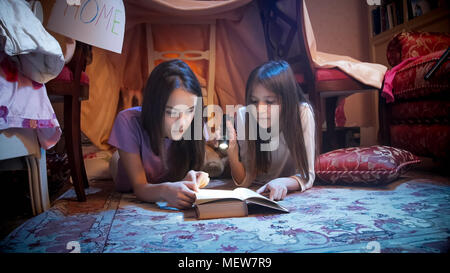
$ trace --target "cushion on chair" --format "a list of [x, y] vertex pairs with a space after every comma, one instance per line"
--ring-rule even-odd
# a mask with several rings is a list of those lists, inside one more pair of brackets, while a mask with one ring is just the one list
[[[60, 74], [53, 80], [58, 81], [70, 82], [74, 80], [72, 71], [66, 66], [64, 66]], [[86, 72], [82, 71], [80, 82], [80, 83], [85, 85], [89, 85], [89, 77], [88, 77]]]
[[443, 50], [450, 46], [450, 35], [442, 33], [422, 32], [401, 32], [395, 36], [389, 43], [387, 49], [387, 59], [392, 68], [404, 60], [412, 57], [423, 56], [431, 53], [437, 51]]
[[411, 165], [421, 162], [418, 158], [408, 151], [387, 146], [380, 146], [376, 145], [369, 147], [356, 147], [339, 149], [320, 155], [316, 163], [316, 175], [322, 182], [334, 184], [343, 182], [353, 184], [357, 183], [374, 184], [384, 184], [392, 181], [396, 179], [402, 174], [406, 172]]
[[391, 125], [390, 127], [391, 145], [403, 149], [407, 149], [417, 155], [421, 156], [439, 158], [448, 158], [450, 153], [450, 126], [448, 125], [437, 124], [425, 125], [416, 125], [401, 124], [397, 125]]
[[399, 70], [398, 70], [392, 83], [392, 91], [395, 99], [403, 99], [418, 98], [450, 90], [450, 60], [445, 61], [429, 80], [425, 80], [424, 77], [426, 74], [440, 58], [445, 50], [441, 50], [416, 59]]
[[316, 73], [315, 77], [317, 81], [328, 81], [335, 80], [350, 79], [352, 78], [338, 68], [329, 68], [331, 69], [324, 68], [320, 68], [316, 70]]

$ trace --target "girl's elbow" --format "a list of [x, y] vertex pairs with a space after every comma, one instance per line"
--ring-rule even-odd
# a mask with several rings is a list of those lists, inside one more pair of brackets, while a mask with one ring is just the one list
[[144, 191], [143, 191], [142, 187], [138, 187], [140, 186], [136, 187], [133, 187], [133, 192], [138, 200], [144, 202], [146, 202], [145, 197]]

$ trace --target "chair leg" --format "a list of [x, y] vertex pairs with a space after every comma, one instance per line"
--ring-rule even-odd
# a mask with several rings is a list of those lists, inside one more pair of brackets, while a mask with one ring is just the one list
[[73, 184], [77, 197], [78, 201], [86, 201], [86, 197], [84, 189], [84, 185], [82, 171], [82, 163], [81, 144], [80, 121], [80, 113], [81, 107], [80, 102], [77, 97], [71, 96], [64, 96], [64, 114], [65, 134], [65, 138], [71, 174], [73, 180]]
[[321, 114], [322, 112], [321, 105], [320, 94], [316, 94], [314, 90], [310, 90], [309, 94], [310, 100], [313, 105], [315, 113], [316, 133], [317, 131], [316, 138], [316, 145], [318, 153], [320, 154], [323, 152], [322, 147], [322, 124], [323, 119]]
[[[82, 178], [84, 187], [87, 188], [89, 188], [89, 185], [86, 171], [84, 161], [82, 150], [82, 148], [80, 144], [79, 146], [79, 150], [80, 149], [79, 153], [80, 153], [81, 171]], [[80, 130], [80, 135], [81, 133], [81, 128]]]
[[326, 135], [327, 135], [328, 151], [334, 150], [338, 147], [335, 128], [335, 111], [338, 98], [339, 97], [330, 97], [325, 100], [326, 107], [325, 111], [327, 128]]

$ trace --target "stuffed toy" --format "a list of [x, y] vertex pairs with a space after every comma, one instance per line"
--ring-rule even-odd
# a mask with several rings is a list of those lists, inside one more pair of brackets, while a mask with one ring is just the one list
[[211, 178], [216, 178], [226, 176], [227, 173], [229, 173], [228, 162], [228, 158], [225, 153], [216, 148], [211, 144], [207, 144], [205, 150], [206, 155], [205, 156], [205, 162], [204, 166], [202, 170], [208, 173]]

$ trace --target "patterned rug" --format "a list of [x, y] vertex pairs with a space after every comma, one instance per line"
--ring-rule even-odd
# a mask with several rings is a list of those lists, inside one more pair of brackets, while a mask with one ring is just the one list
[[[140, 252], [206, 252], [210, 253], [277, 252], [383, 252], [448, 252], [450, 243], [450, 185], [427, 179], [402, 179], [388, 186], [375, 188], [335, 186], [316, 186], [303, 193], [291, 193], [280, 204], [290, 209], [290, 214], [262, 214], [246, 217], [196, 221], [191, 211], [180, 211], [166, 207], [162, 204], [139, 203], [132, 194], [121, 194], [114, 192], [111, 180], [92, 182], [87, 192], [89, 202], [82, 203], [76, 202], [73, 189], [67, 192], [47, 211], [29, 220], [9, 234], [0, 244], [0, 252], [78, 252], [87, 253]], [[209, 184], [214, 188], [229, 188], [229, 181], [214, 180]]]

